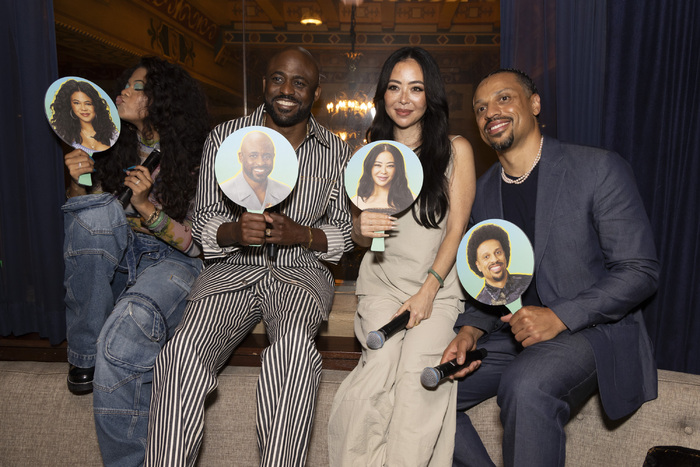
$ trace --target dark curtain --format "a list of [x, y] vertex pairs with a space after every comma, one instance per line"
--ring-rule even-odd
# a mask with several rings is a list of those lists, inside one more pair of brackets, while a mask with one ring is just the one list
[[2, 155], [0, 165], [0, 335], [19, 335], [36, 332], [43, 337], [48, 337], [53, 344], [61, 342], [65, 337], [65, 315], [63, 303], [62, 217], [60, 207], [64, 199], [63, 157], [59, 142], [53, 133], [45, 115], [43, 101], [46, 90], [57, 77], [56, 44], [54, 30], [53, 4], [51, 0], [35, 0], [27, 2], [12, 0], [0, 0], [3, 29], [0, 59], [0, 81], [3, 91], [0, 95]]
[[700, 3], [680, 0], [659, 1], [655, 0], [501, 0], [502, 29], [501, 66], [521, 68], [534, 78], [542, 95], [544, 132], [565, 141], [604, 147], [618, 152], [631, 163], [652, 225], [662, 269], [659, 291], [643, 306], [647, 327], [655, 344], [657, 362], [660, 368], [700, 374], [700, 320], [693, 306], [700, 301], [699, 275], [700, 245], [700, 188], [694, 177], [700, 174], [700, 51]]
[[544, 133], [564, 141], [596, 146], [600, 146], [602, 125], [600, 119], [603, 102], [603, 81], [605, 74], [606, 0], [501, 0], [502, 29], [501, 34], [501, 65], [506, 68], [519, 68], [532, 77], [542, 98], [542, 110], [540, 118]]
[[552, 72], [555, 61], [556, 8], [554, 0], [501, 0], [501, 67], [506, 68], [516, 68], [526, 72], [535, 82], [542, 99], [542, 110], [540, 116], [540, 122], [548, 135], [557, 135], [556, 88], [556, 75]]
[[622, 153], [632, 164], [653, 226], [662, 272], [658, 293], [645, 309], [647, 326], [655, 343], [657, 360], [660, 368], [700, 374], [700, 313], [694, 307], [700, 304], [700, 185], [697, 178], [700, 174], [700, 5], [698, 1], [616, 0], [608, 4], [607, 88], [603, 116], [603, 145]]

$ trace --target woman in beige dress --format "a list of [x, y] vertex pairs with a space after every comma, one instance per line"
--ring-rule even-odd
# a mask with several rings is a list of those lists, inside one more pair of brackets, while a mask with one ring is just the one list
[[[465, 232], [475, 191], [475, 171], [471, 146], [464, 137], [448, 135], [448, 105], [438, 66], [430, 55], [422, 48], [408, 47], [395, 51], [383, 65], [374, 99], [377, 114], [368, 132], [367, 141], [393, 140], [403, 143], [417, 154], [423, 167], [424, 179], [420, 195], [411, 208], [393, 216], [379, 212], [354, 210], [352, 236], [357, 245], [368, 247], [373, 238], [385, 237], [385, 252], [366, 251], [357, 280], [358, 309], [355, 319], [355, 333], [363, 347], [361, 361], [339, 388], [333, 404], [329, 425], [330, 466], [451, 466], [454, 445], [456, 384], [447, 380], [432, 391], [421, 386], [420, 375], [425, 367], [439, 364], [444, 348], [455, 337], [453, 327], [464, 298], [454, 265], [458, 246]], [[411, 313], [405, 330], [386, 340], [382, 348], [373, 351], [366, 346], [367, 336], [401, 313]]]

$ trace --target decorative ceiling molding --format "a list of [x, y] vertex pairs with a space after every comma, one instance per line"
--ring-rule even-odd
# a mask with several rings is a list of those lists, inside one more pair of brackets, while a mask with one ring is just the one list
[[141, 0], [177, 23], [191, 33], [213, 46], [214, 46], [219, 35], [219, 28], [218, 24], [186, 0]]
[[[357, 49], [383, 49], [389, 46], [396, 48], [404, 46], [420, 46], [425, 48], [438, 47], [458, 48], [483, 46], [488, 47], [500, 47], [500, 33], [389, 33], [380, 32], [378, 33], [358, 33], [356, 45]], [[255, 31], [246, 33], [246, 44], [255, 45], [287, 46], [296, 45], [321, 48], [351, 48], [351, 37], [350, 33], [330, 32], [303, 32]], [[239, 48], [243, 43], [244, 36], [240, 30], [221, 28], [222, 36], [222, 47], [233, 46]]]
[[104, 37], [87, 31], [72, 24], [69, 24], [56, 20], [55, 25], [57, 40], [57, 44], [65, 47], [69, 46], [77, 52], [83, 49], [87, 52], [89, 50], [88, 56], [93, 55], [97, 52], [103, 54], [113, 55], [114, 51], [118, 55], [128, 57], [129, 60], [143, 55], [143, 51], [110, 40]]
[[[450, 32], [453, 27], [477, 28], [492, 31], [500, 29], [500, 9], [499, 0], [468, 0], [456, 1], [446, 0], [420, 1], [400, 0], [396, 1], [366, 0], [355, 6], [357, 24], [369, 28], [393, 29], [397, 27], [428, 28]], [[338, 0], [319, 0], [315, 1], [303, 0], [245, 0], [245, 13], [242, 0], [227, 0], [232, 14], [230, 23], [241, 23], [245, 14], [246, 25], [253, 29], [293, 30], [300, 27], [299, 23], [305, 11], [318, 11], [323, 21], [323, 26], [306, 26], [307, 30], [312, 31], [322, 30], [327, 31], [338, 30], [350, 22], [352, 1], [345, 4]], [[219, 21], [220, 26], [225, 27], [225, 21]]]

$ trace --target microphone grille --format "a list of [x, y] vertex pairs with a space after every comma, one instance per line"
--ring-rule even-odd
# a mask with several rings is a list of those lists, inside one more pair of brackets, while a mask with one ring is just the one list
[[438, 372], [435, 368], [431, 367], [426, 367], [422, 372], [420, 380], [423, 385], [427, 388], [435, 388], [438, 384], [440, 380], [440, 376]]
[[373, 331], [368, 334], [366, 341], [369, 348], [373, 350], [379, 349], [383, 347], [384, 341], [384, 336], [379, 331]]

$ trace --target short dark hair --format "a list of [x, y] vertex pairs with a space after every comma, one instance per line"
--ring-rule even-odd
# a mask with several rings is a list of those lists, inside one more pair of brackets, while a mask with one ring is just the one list
[[526, 73], [521, 70], [513, 68], [501, 68], [496, 70], [489, 73], [480, 80], [479, 83], [480, 84], [486, 79], [494, 75], [502, 73], [510, 73], [514, 75], [521, 85], [527, 96], [529, 97], [534, 94], [539, 94], [536, 86], [533, 80]]
[[476, 266], [477, 254], [478, 247], [485, 241], [493, 239], [499, 241], [506, 257], [506, 268], [509, 264], [510, 254], [510, 244], [508, 234], [503, 228], [495, 224], [486, 224], [472, 232], [467, 244], [467, 260], [470, 268], [478, 277], [483, 277], [483, 275]]

